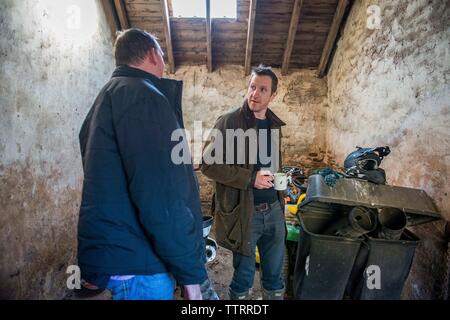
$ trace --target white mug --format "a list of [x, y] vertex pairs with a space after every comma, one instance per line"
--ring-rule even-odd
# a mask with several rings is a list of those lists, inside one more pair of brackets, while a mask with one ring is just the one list
[[283, 191], [287, 189], [288, 183], [290, 181], [290, 177], [288, 177], [286, 173], [275, 173], [274, 176], [274, 189], [279, 191]]

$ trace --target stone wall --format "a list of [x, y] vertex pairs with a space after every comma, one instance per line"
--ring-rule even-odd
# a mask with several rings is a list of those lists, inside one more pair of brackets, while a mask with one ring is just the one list
[[[389, 184], [423, 189], [434, 199], [443, 217], [450, 221], [450, 184], [448, 180], [450, 169], [450, 59], [449, 50], [450, 28], [450, 11], [448, 2], [439, 0], [391, 1], [355, 1], [342, 36], [339, 42], [328, 77], [329, 106], [327, 116], [327, 154], [336, 159], [335, 164], [342, 165], [346, 155], [357, 146], [391, 146], [392, 153], [381, 164], [386, 171]], [[438, 298], [444, 272], [443, 254], [447, 245], [443, 236], [443, 222], [422, 225], [413, 229], [422, 240], [418, 250], [404, 294], [404, 298]], [[376, 22], [367, 10], [370, 5], [377, 5], [380, 10], [380, 29], [369, 30], [367, 22], [369, 18], [369, 28]]]
[[82, 175], [82, 169], [78, 141], [78, 133], [82, 122], [97, 93], [110, 76], [114, 66], [112, 54], [112, 41], [100, 1], [82, 0], [76, 2], [67, 0], [21, 1], [5, 0], [0, 2], [0, 27], [2, 34], [0, 41], [0, 105], [2, 114], [0, 123], [0, 298], [17, 299], [39, 299], [62, 298], [66, 284], [66, 267], [75, 262], [76, 242], [76, 231]]
[[[283, 160], [284, 165], [290, 164], [301, 166], [307, 170], [318, 167], [324, 166], [326, 124], [327, 96], [327, 88], [325, 79], [318, 79], [313, 70], [305, 70], [295, 71], [287, 76], [280, 76], [280, 69], [273, 69], [279, 78], [278, 95], [269, 107], [287, 124], [282, 131], [283, 138], [282, 142]], [[200, 121], [205, 129], [212, 128], [218, 117], [223, 114], [241, 106], [247, 91], [250, 76], [245, 77], [242, 66], [225, 66], [209, 74], [204, 66], [180, 67], [173, 77], [184, 81], [183, 105], [185, 126], [194, 136], [194, 122]], [[212, 194], [212, 184], [199, 173], [202, 201], [209, 202]], [[193, 146], [192, 151], [199, 150]]]

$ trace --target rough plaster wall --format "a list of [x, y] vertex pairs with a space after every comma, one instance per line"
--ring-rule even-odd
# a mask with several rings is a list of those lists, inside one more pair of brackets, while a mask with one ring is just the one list
[[[346, 155], [357, 146], [369, 146], [390, 145], [392, 152], [383, 162], [382, 166], [386, 171], [389, 184], [423, 189], [434, 199], [444, 218], [450, 221], [450, 184], [448, 180], [450, 171], [450, 44], [450, 15], [449, 2], [437, 0], [393, 1], [355, 1], [328, 76], [329, 107], [328, 111], [327, 154], [336, 158], [337, 165], [342, 165]], [[422, 225], [413, 229], [423, 241], [419, 247], [404, 294], [404, 298], [438, 298], [445, 266], [442, 260], [446, 244], [443, 238], [443, 222]], [[381, 30], [370, 30], [366, 27], [367, 15], [366, 10], [369, 5], [379, 5], [381, 12]]]
[[[325, 118], [327, 106], [327, 93], [326, 80], [316, 78], [314, 71], [308, 70], [297, 71], [281, 78], [279, 70], [275, 69], [279, 78], [278, 95], [269, 107], [287, 124], [282, 131], [283, 137], [282, 146], [284, 164], [297, 164], [307, 169], [314, 167], [323, 166], [323, 156], [325, 152]], [[243, 67], [237, 66], [226, 66], [207, 74], [206, 67], [180, 67], [173, 77], [184, 81], [183, 104], [185, 127], [194, 135], [194, 121], [202, 121], [205, 129], [213, 127], [215, 122], [219, 116], [242, 105], [250, 77], [244, 77]], [[212, 184], [199, 173], [199, 179], [201, 187], [201, 198], [206, 203], [210, 201], [212, 193]], [[193, 146], [193, 152], [200, 150]]]
[[[109, 77], [114, 67], [112, 58], [110, 33], [99, 1], [84, 0], [76, 1], [30, 0], [24, 1], [2, 0], [0, 4], [0, 27], [2, 34], [0, 41], [0, 105], [1, 109], [0, 132], [0, 298], [29, 299], [42, 299], [61, 298], [65, 288], [67, 266], [75, 262], [76, 230], [82, 174], [81, 160], [79, 155], [78, 134], [82, 122], [95, 96]], [[71, 11], [66, 11], [72, 3], [77, 3], [80, 9], [81, 29], [71, 30], [66, 28], [66, 19]]]

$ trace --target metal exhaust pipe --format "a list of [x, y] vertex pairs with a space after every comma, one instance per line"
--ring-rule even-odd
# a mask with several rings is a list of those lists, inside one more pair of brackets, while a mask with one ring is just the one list
[[399, 240], [407, 224], [407, 219], [406, 215], [402, 210], [394, 208], [383, 208], [379, 210], [378, 215], [379, 227], [377, 231], [378, 238], [382, 239], [391, 240]]
[[375, 230], [377, 223], [375, 214], [371, 210], [364, 207], [355, 207], [345, 216], [340, 219], [325, 230], [324, 234], [343, 237], [352, 238], [358, 238], [363, 235]]

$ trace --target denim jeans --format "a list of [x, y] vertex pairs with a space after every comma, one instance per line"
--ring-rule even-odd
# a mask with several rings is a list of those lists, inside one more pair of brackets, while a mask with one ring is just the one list
[[114, 280], [110, 279], [108, 283], [107, 288], [112, 291], [113, 300], [173, 300], [174, 298], [175, 282], [173, 277], [168, 273], [159, 273], [161, 274], [147, 275], [139, 275], [127, 280]]
[[286, 234], [284, 213], [279, 202], [275, 202], [268, 210], [253, 213], [251, 225], [251, 256], [245, 256], [233, 251], [233, 259], [234, 273], [230, 288], [233, 292], [240, 293], [247, 292], [253, 285], [255, 270], [255, 249], [257, 244], [260, 257], [260, 263], [263, 288], [267, 290], [277, 290], [285, 288], [282, 273], [285, 250], [285, 234]]

